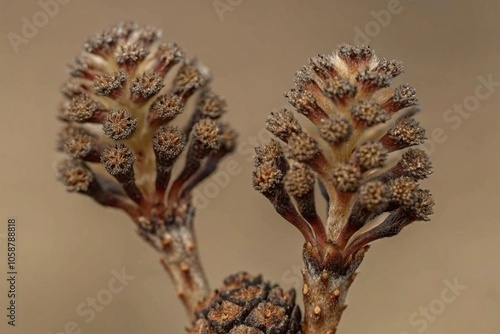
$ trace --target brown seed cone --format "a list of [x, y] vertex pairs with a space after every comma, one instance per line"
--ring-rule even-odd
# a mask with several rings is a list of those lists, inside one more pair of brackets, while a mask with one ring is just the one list
[[295, 303], [295, 293], [293, 289], [286, 292], [278, 286], [263, 280], [261, 276], [253, 276], [244, 272], [240, 272], [227, 277], [224, 281], [223, 285], [201, 304], [200, 304], [196, 313], [196, 320], [192, 328], [188, 329], [187, 334], [290, 334], [301, 334], [300, 326], [301, 314], [299, 307]]

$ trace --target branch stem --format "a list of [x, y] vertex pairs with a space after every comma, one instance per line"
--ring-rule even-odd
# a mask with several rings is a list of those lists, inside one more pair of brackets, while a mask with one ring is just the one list
[[194, 208], [186, 202], [170, 212], [165, 220], [160, 222], [150, 231], [141, 231], [142, 237], [156, 249], [162, 253], [161, 263], [168, 274], [175, 288], [177, 295], [181, 301], [187, 313], [190, 320], [194, 320], [196, 308], [210, 293], [210, 289], [207, 278], [200, 260], [193, 228]]

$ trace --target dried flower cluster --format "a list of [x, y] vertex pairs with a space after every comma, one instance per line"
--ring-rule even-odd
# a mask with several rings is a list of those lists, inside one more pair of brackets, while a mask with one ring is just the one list
[[[213, 173], [219, 161], [234, 149], [236, 135], [230, 126], [218, 120], [226, 111], [226, 102], [210, 90], [211, 76], [207, 68], [195, 60], [187, 58], [182, 50], [175, 43], [159, 43], [160, 31], [151, 27], [142, 27], [132, 22], [123, 22], [90, 38], [84, 45], [84, 50], [69, 67], [71, 77], [63, 87], [65, 99], [60, 108], [59, 119], [65, 123], [58, 140], [58, 149], [67, 155], [67, 159], [58, 164], [58, 177], [69, 191], [88, 195], [103, 205], [124, 210], [135, 222], [142, 237], [164, 254], [163, 263], [176, 284], [177, 292], [189, 311], [210, 292], [198, 259], [192, 223], [193, 211], [191, 204], [191, 195], [194, 187]], [[171, 124], [180, 115], [185, 113], [190, 108], [185, 126], [181, 127]], [[177, 176], [173, 177], [172, 170], [184, 151], [183, 163]]]
[[[68, 191], [87, 195], [102, 205], [122, 209], [135, 222], [140, 236], [162, 254], [162, 263], [175, 285], [177, 292], [192, 320], [188, 334], [335, 334], [344, 309], [348, 289], [371, 242], [395, 235], [412, 222], [429, 220], [434, 203], [429, 191], [420, 188], [419, 182], [431, 174], [431, 164], [425, 152], [413, 147], [424, 143], [425, 131], [413, 117], [418, 110], [415, 90], [407, 84], [391, 87], [391, 80], [403, 72], [401, 62], [379, 58], [370, 47], [343, 45], [331, 54], [314, 57], [296, 76], [296, 87], [286, 94], [289, 103], [315, 127], [309, 132], [300, 123], [293, 112], [285, 108], [273, 111], [266, 121], [267, 129], [279, 139], [256, 148], [253, 186], [273, 204], [277, 212], [300, 231], [305, 239], [303, 254], [305, 265], [303, 271], [304, 319], [295, 303], [295, 290], [285, 291], [243, 271], [229, 276], [218, 290], [211, 293], [199, 258], [193, 226], [194, 209], [191, 203], [193, 189], [214, 172], [221, 160], [235, 149], [236, 133], [228, 124], [219, 121], [226, 110], [226, 103], [208, 87], [211, 79], [208, 69], [195, 60], [187, 58], [175, 43], [159, 43], [160, 31], [151, 27], [142, 27], [132, 22], [124, 22], [89, 38], [82, 52], [70, 66], [71, 77], [63, 88], [64, 99], [58, 117], [64, 124], [56, 147], [67, 156], [57, 166], [58, 177]], [[323, 221], [316, 208], [316, 192], [319, 188], [328, 205], [327, 220]], [[172, 124], [185, 116], [184, 126]]]
[[[288, 102], [314, 125], [314, 131], [308, 131], [302, 127], [292, 111], [284, 108], [272, 112], [266, 121], [267, 129], [285, 144], [275, 140], [256, 148], [255, 168], [252, 185], [271, 202], [279, 214], [298, 229], [305, 238], [304, 257], [305, 262], [303, 291], [305, 306], [304, 333], [334, 333], [344, 309], [347, 290], [355, 276], [355, 272], [371, 242], [398, 234], [402, 228], [415, 221], [428, 221], [434, 203], [429, 191], [420, 188], [419, 181], [431, 174], [431, 164], [425, 152], [412, 146], [423, 144], [426, 132], [413, 117], [418, 110], [415, 90], [407, 84], [391, 87], [391, 80], [403, 72], [402, 64], [397, 61], [379, 58], [369, 46], [341, 45], [334, 53], [311, 58], [308, 65], [298, 72], [295, 79], [295, 88], [285, 94]], [[328, 202], [328, 215], [325, 223], [317, 212], [315, 202], [315, 187], [317, 179]], [[375, 224], [373, 220], [386, 213], [383, 222]], [[399, 156], [399, 161], [390, 163]]]

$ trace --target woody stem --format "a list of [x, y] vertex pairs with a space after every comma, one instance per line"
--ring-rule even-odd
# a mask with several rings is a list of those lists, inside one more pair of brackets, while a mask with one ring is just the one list
[[304, 299], [304, 318], [301, 331], [305, 334], [336, 334], [342, 314], [346, 307], [346, 299], [348, 290], [356, 276], [356, 270], [361, 262], [366, 249], [362, 250], [346, 264], [342, 256], [337, 256], [335, 247], [331, 245], [322, 250], [323, 255], [314, 250], [311, 253], [311, 248], [304, 248], [304, 259], [305, 267], [302, 271], [304, 283], [302, 291]]
[[175, 209], [168, 213], [166, 219], [162, 221], [151, 231], [141, 231], [141, 236], [155, 248], [162, 253], [161, 263], [168, 274], [175, 288], [178, 297], [184, 306], [190, 320], [194, 320], [196, 306], [210, 295], [210, 289], [207, 278], [200, 260], [193, 228], [194, 208], [191, 207], [189, 203], [177, 203], [180, 205]]

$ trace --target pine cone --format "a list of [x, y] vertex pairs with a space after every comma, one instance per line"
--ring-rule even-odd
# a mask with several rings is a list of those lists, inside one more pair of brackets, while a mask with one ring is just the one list
[[197, 319], [193, 328], [188, 330], [188, 334], [300, 334], [301, 311], [295, 303], [295, 290], [291, 289], [287, 293], [277, 285], [272, 285], [268, 282], [263, 280], [261, 276], [253, 276], [241, 271], [226, 278], [222, 287], [200, 305], [196, 314]]

